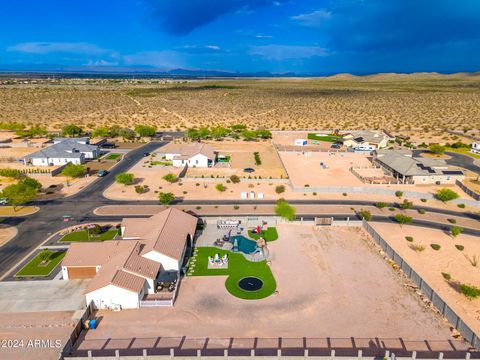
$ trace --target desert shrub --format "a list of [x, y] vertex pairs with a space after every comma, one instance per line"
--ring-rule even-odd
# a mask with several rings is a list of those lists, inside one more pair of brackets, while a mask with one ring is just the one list
[[421, 252], [425, 250], [425, 246], [418, 244], [410, 244], [409, 247], [413, 250], [417, 252]]
[[409, 224], [413, 222], [413, 221], [412, 217], [401, 214], [396, 214], [394, 218], [399, 224]]
[[456, 244], [455, 246], [459, 251], [463, 251], [464, 250], [464, 246], [460, 244]]
[[438, 251], [441, 247], [439, 244], [433, 243], [434, 244], [430, 244], [431, 248]]
[[397, 210], [393, 207], [389, 207], [389, 211], [393, 211], [392, 212]]
[[370, 221], [372, 217], [371, 212], [367, 210], [361, 209], [358, 213], [358, 214], [362, 220], [363, 219], [367, 221]]
[[240, 209], [239, 208], [239, 205], [234, 205], [233, 209], [234, 208], [236, 210]]
[[461, 284], [460, 287], [460, 292], [467, 297], [471, 299], [472, 299], [476, 298], [480, 296], [480, 288], [477, 287], [473, 285], [465, 284]]
[[448, 220], [447, 218], [448, 222], [453, 223], [451, 224], [456, 224], [457, 222], [457, 220], [453, 218], [448, 218]]
[[240, 183], [241, 180], [240, 180], [239, 176], [235, 175], [231, 175], [230, 177], [230, 181], [235, 184]]
[[466, 208], [465, 207], [465, 204], [461, 203], [462, 204], [458, 204], [457, 206], [462, 209]]
[[429, 146], [429, 148], [430, 152], [437, 155], [441, 155], [445, 153], [446, 148], [444, 146], [437, 144], [433, 144]]
[[120, 184], [126, 185], [130, 185], [133, 184], [134, 180], [134, 174], [132, 173], [127, 173], [123, 172], [118, 174], [115, 176], [115, 181]]
[[420, 199], [422, 203], [423, 201], [424, 203], [427, 202], [427, 199], [423, 198]]
[[278, 185], [277, 187], [276, 185], [275, 192], [278, 194], [280, 194], [284, 192], [285, 190], [285, 186], [283, 185]]
[[145, 188], [140, 185], [136, 185], [135, 188], [135, 192], [138, 194], [142, 194], [143, 192], [144, 194]]
[[257, 165], [261, 165], [262, 163], [259, 152], [254, 152], [254, 157], [256, 166]]
[[463, 228], [462, 228], [458, 226], [453, 226], [450, 228], [450, 232], [453, 237], [455, 237], [459, 235], [463, 232]]
[[443, 272], [441, 273], [444, 279], [448, 281], [452, 280], [451, 279], [451, 275], [448, 273]]
[[142, 125], [139, 125], [135, 126], [135, 132], [141, 137], [151, 137], [155, 136], [156, 132], [156, 128], [153, 126]]
[[346, 197], [348, 194], [345, 192], [343, 192], [342, 195]]
[[386, 207], [388, 205], [384, 202], [377, 202], [375, 205], [376, 207], [382, 209]]
[[4, 168], [2, 169], [0, 169], [0, 176], [5, 177], [16, 179], [20, 178], [21, 177], [21, 173], [18, 169]]
[[77, 136], [82, 134], [83, 132], [82, 128], [78, 126], [73, 124], [69, 124], [69, 125], [64, 126], [62, 130], [62, 134], [65, 136]]
[[159, 202], [159, 203], [163, 205], [167, 205], [169, 204], [175, 200], [175, 196], [174, 194], [170, 192], [166, 193], [164, 192], [160, 192], [158, 196]]
[[403, 191], [396, 190], [398, 191], [395, 192], [395, 196], [399, 197], [400, 199], [403, 195]]
[[216, 185], [215, 188], [217, 190], [220, 192], [225, 192], [227, 188], [222, 184], [220, 183]]
[[42, 187], [41, 183], [37, 180], [27, 176], [20, 180], [20, 183], [22, 183], [26, 186], [33, 189], [40, 190]]
[[424, 214], [426, 213], [426, 210], [424, 209], [418, 209], [418, 213], [423, 215]]
[[405, 236], [405, 239], [410, 242], [414, 242], [412, 241], [414, 240], [412, 236]]
[[279, 199], [276, 204], [275, 209], [275, 211], [276, 215], [281, 217], [287, 220], [291, 221], [295, 219], [296, 209], [291, 205], [284, 199]]
[[413, 202], [407, 200], [407, 199], [403, 199], [405, 200], [399, 205], [401, 209], [411, 209], [413, 206]]
[[79, 164], [74, 164], [70, 163], [65, 166], [65, 167], [61, 172], [62, 175], [73, 178], [77, 178], [83, 176], [86, 172], [86, 170], [84, 166]]
[[445, 202], [453, 200], [459, 198], [459, 195], [455, 192], [452, 190], [447, 188], [443, 188], [443, 189], [438, 190], [435, 196], [438, 200]]
[[173, 173], [169, 173], [165, 175], [161, 178], [163, 179], [170, 183], [174, 183], [178, 181], [178, 177], [174, 174]]

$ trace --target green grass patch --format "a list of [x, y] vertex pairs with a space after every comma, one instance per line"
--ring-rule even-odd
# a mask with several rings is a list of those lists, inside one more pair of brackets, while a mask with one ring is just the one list
[[455, 148], [447, 147], [446, 150], [446, 152], [451, 152], [460, 154], [464, 155], [469, 156], [476, 159], [480, 159], [480, 155], [470, 152], [470, 148], [463, 148], [465, 147], [459, 148]]
[[248, 236], [253, 239], [257, 240], [261, 237], [265, 239], [267, 242], [274, 241], [278, 239], [278, 233], [276, 227], [269, 227], [265, 230], [262, 230], [259, 235], [251, 232], [253, 231], [249, 230], [248, 231]]
[[[266, 261], [256, 262], [249, 262], [242, 254], [218, 249], [214, 247], [199, 247], [195, 249], [196, 254], [191, 259], [189, 265], [189, 270], [187, 274], [191, 272], [191, 276], [228, 276], [225, 282], [225, 287], [229, 293], [238, 298], [251, 300], [256, 299], [261, 299], [272, 295], [276, 289], [276, 281]], [[243, 278], [250, 276], [257, 277], [263, 281], [263, 287], [257, 291], [244, 291], [238, 287], [238, 282]], [[213, 257], [216, 253], [221, 257], [225, 254], [227, 254], [229, 261], [228, 269], [208, 269], [208, 256]]]
[[172, 166], [172, 161], [164, 160], [166, 161], [152, 161], [151, 160], [150, 165], [155, 166], [153, 165], [166, 166]]
[[322, 136], [318, 136], [318, 135], [314, 133], [310, 133], [306, 136], [309, 140], [313, 140], [327, 142], [331, 142], [333, 143], [338, 141], [342, 139], [342, 136], [326, 135]]
[[104, 158], [107, 160], [115, 160], [119, 158], [120, 156], [121, 158], [121, 154], [120, 154], [113, 153], [108, 155]]
[[45, 277], [49, 275], [60, 262], [62, 260], [66, 253], [65, 251], [49, 251], [50, 255], [49, 262], [45, 265], [40, 264], [42, 261], [38, 255], [35, 257], [28, 263], [18, 272], [15, 275], [15, 277]]
[[112, 240], [118, 233], [118, 229], [111, 229], [113, 230], [108, 230], [97, 235], [92, 235], [91, 234], [89, 238], [86, 230], [81, 230], [69, 233], [64, 236], [60, 239], [60, 242], [80, 242], [99, 241]]

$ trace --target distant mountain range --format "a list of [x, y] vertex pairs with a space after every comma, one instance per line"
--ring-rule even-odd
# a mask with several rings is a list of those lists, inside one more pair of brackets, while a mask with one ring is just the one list
[[298, 73], [292, 72], [278, 73], [274, 73], [266, 71], [254, 72], [234, 72], [219, 70], [187, 69], [177, 68], [179, 69], [163, 70], [151, 67], [108, 67], [82, 66], [74, 67], [70, 66], [52, 65], [25, 64], [19, 65], [0, 65], [0, 77], [16, 75], [24, 76], [33, 75], [41, 76], [56, 75], [63, 77], [102, 77], [123, 78], [128, 77], [149, 78], [238, 78], [259, 77], [263, 78], [276, 77], [328, 77], [334, 79], [353, 79], [361, 77], [375, 79], [406, 78], [412, 77], [419, 78], [452, 77], [480, 77], [480, 72], [441, 73], [433, 72], [397, 73], [374, 73], [356, 74], [342, 73], [338, 74], [317, 72], [307, 73]]

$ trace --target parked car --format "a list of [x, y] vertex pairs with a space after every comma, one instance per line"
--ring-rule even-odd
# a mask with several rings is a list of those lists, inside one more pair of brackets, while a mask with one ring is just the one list
[[6, 198], [0, 198], [0, 205], [8, 205], [8, 199]]
[[244, 168], [244, 170], [243, 171], [247, 173], [253, 173], [255, 170], [252, 168]]
[[103, 177], [107, 175], [108, 173], [108, 171], [106, 170], [100, 170], [97, 172], [97, 176], [99, 177]]
[[332, 149], [340, 149], [341, 147], [341, 145], [337, 143], [335, 143], [330, 146]]
[[151, 154], [147, 152], [144, 152], [143, 155], [145, 157], [149, 156]]

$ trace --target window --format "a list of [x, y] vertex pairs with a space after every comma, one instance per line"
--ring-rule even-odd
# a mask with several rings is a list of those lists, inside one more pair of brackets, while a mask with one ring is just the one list
[[196, 164], [200, 163], [199, 162], [198, 158], [196, 161]]

